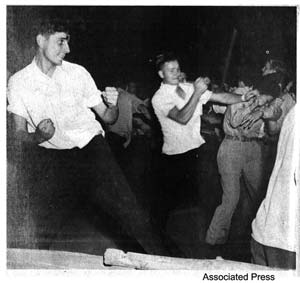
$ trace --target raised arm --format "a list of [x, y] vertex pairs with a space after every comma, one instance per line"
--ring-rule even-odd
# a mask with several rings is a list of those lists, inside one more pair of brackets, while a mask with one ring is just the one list
[[104, 105], [103, 103], [101, 103], [91, 108], [96, 112], [96, 113], [102, 120], [104, 122], [108, 124], [112, 124], [117, 120], [119, 111], [118, 109], [117, 102], [119, 93], [118, 92], [115, 87], [106, 87], [104, 93], [103, 91], [102, 97], [104, 101]]
[[175, 106], [169, 111], [168, 116], [171, 119], [183, 125], [186, 125], [189, 121], [193, 115], [198, 104], [201, 96], [207, 89], [207, 85], [205, 82], [204, 78], [199, 78], [195, 81], [194, 86], [195, 89], [191, 97], [184, 107], [181, 109], [179, 109]]
[[237, 94], [224, 92], [222, 93], [212, 93], [212, 95], [209, 101], [216, 102], [228, 105], [248, 101], [258, 95], [258, 92], [256, 91], [251, 91], [243, 95], [239, 95]]

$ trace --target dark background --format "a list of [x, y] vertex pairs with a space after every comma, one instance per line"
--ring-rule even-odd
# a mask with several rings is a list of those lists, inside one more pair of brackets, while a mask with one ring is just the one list
[[65, 59], [85, 66], [94, 78], [99, 88], [132, 80], [136, 80], [142, 82], [148, 95], [152, 95], [160, 83], [153, 64], [155, 56], [165, 51], [174, 51], [180, 56], [182, 69], [187, 73], [190, 80], [200, 75], [207, 75], [216, 80], [221, 80], [225, 62], [234, 28], [238, 31], [233, 51], [227, 78], [227, 83], [235, 84], [239, 74], [239, 70], [245, 66], [258, 76], [267, 57], [266, 50], [271, 51], [269, 56], [281, 59], [286, 62], [291, 72], [295, 75], [296, 61], [296, 7], [235, 7], [171, 6], [38, 6], [7, 6], [8, 55], [7, 68], [10, 73], [14, 73], [29, 63], [34, 55], [32, 27], [37, 21], [45, 16], [62, 17], [70, 22], [71, 30], [70, 53]]

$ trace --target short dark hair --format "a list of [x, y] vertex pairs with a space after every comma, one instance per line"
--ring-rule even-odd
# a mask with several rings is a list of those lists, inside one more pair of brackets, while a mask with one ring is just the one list
[[161, 70], [163, 66], [166, 62], [177, 61], [179, 62], [178, 56], [172, 52], [165, 52], [167, 53], [160, 54], [156, 56], [156, 65], [157, 71]]
[[38, 23], [36, 24], [35, 33], [37, 35], [39, 34], [48, 36], [53, 34], [57, 32], [64, 32], [67, 34], [69, 34], [69, 25], [68, 21], [57, 18], [45, 18]]

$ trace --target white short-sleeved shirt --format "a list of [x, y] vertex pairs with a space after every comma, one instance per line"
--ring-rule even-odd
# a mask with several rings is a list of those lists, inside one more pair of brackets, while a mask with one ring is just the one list
[[263, 245], [283, 249], [289, 251], [294, 252], [299, 250], [299, 230], [300, 226], [299, 222], [300, 196], [300, 174], [299, 153], [300, 144], [299, 121], [299, 107], [293, 107], [287, 115], [283, 123], [278, 144], [276, 160], [269, 183], [266, 196], [262, 203], [252, 224], [252, 237], [258, 242]]
[[193, 115], [187, 124], [183, 125], [169, 118], [168, 115], [169, 111], [175, 106], [179, 109], [183, 108], [189, 100], [195, 90], [193, 84], [185, 83], [179, 85], [185, 91], [186, 95], [184, 99], [178, 96], [176, 92], [176, 85], [161, 84], [161, 86], [152, 98], [152, 104], [156, 115], [161, 125], [164, 141], [162, 151], [165, 154], [169, 155], [180, 154], [196, 148], [203, 144], [205, 142], [200, 133], [201, 121], [200, 117], [202, 114], [202, 105], [208, 102], [212, 93], [207, 90], [201, 97]]
[[82, 148], [96, 135], [104, 132], [99, 122], [95, 120], [95, 115], [90, 108], [102, 103], [104, 108], [105, 107], [101, 98], [101, 93], [97, 88], [94, 81], [89, 73], [82, 66], [64, 61], [61, 66], [57, 66], [51, 78], [43, 73], [37, 66], [34, 58], [32, 63], [12, 76], [9, 81], [7, 93], [9, 102], [8, 111], [23, 117], [28, 121], [28, 131], [32, 134], [41, 120], [49, 118], [53, 121], [55, 128], [54, 136], [48, 141], [41, 143], [40, 146], [57, 149], [68, 149], [76, 147]]

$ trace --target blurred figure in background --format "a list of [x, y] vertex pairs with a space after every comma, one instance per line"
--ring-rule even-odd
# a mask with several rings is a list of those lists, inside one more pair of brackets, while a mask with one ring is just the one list
[[128, 90], [125, 90], [119, 86], [118, 90], [119, 94], [118, 105], [119, 111], [119, 115], [115, 123], [108, 126], [108, 134], [107, 138], [114, 152], [118, 154], [123, 148], [127, 148], [131, 141], [133, 132], [133, 114], [138, 113], [150, 119], [150, 115], [148, 110], [146, 106], [143, 101], [136, 96], [136, 85], [134, 82], [130, 82], [126, 88]]

